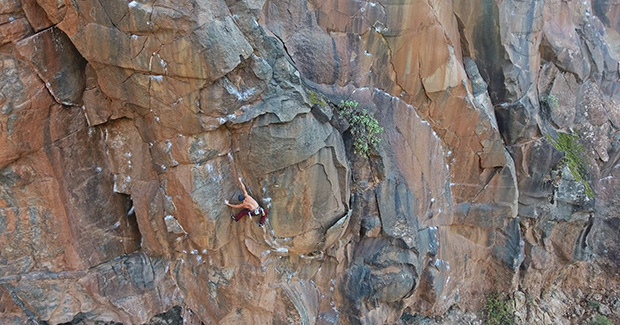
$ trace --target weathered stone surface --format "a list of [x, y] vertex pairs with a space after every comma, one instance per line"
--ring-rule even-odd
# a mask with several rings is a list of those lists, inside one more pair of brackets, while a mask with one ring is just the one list
[[11, 42], [16, 41], [32, 33], [32, 30], [26, 18], [22, 17], [18, 17], [17, 19], [13, 16], [8, 16], [11, 14], [7, 14], [8, 18], [2, 17], [6, 19], [0, 20], [0, 45]]
[[393, 246], [387, 240], [368, 240], [359, 244], [357, 254], [357, 258], [360, 264], [355, 264], [347, 273], [347, 277], [344, 284], [348, 286], [346, 293], [352, 301], [371, 301], [377, 299], [381, 302], [389, 303], [399, 301], [405, 297], [416, 286], [418, 272], [416, 270], [419, 265], [418, 257], [411, 251]]
[[27, 315], [23, 311], [14, 301], [10, 291], [9, 291], [4, 286], [0, 288], [0, 307], [1, 305], [0, 321], [7, 324], [20, 324], [27, 323], [29, 320]]
[[36, 0], [37, 4], [46, 12], [48, 18], [53, 24], [57, 24], [64, 18], [67, 8], [67, 3], [62, 1], [54, 1], [40, 0]]
[[[238, 28], [223, 1], [205, 3], [188, 1], [180, 4], [171, 2], [155, 3], [128, 2], [119, 0], [106, 2], [90, 1], [80, 4], [77, 8], [69, 7], [66, 21], [74, 19], [73, 15], [82, 15], [95, 12], [94, 21], [86, 22], [82, 28], [65, 24], [60, 25], [74, 42], [77, 48], [87, 61], [126, 68], [146, 75], [180, 77], [204, 79], [211, 81], [219, 79], [252, 54], [252, 48]], [[180, 9], [176, 13], [170, 9], [170, 5]], [[169, 29], [174, 30], [177, 35], [166, 33]], [[153, 32], [161, 36], [148, 35]], [[201, 13], [195, 15], [190, 10]]]
[[159, 260], [153, 260], [142, 254], [127, 256], [105, 263], [87, 271], [80, 271], [53, 273], [49, 272], [32, 272], [23, 274], [21, 278], [4, 284], [20, 301], [25, 302], [27, 307], [22, 307], [29, 316], [52, 323], [70, 322], [75, 314], [82, 313], [90, 320], [110, 321], [115, 320], [130, 323], [142, 323], [151, 318], [147, 310], [163, 312], [179, 301], [172, 280], [166, 278], [166, 262]]
[[539, 81], [539, 85], [550, 86], [550, 89], [539, 89], [539, 93], [544, 94], [541, 98], [541, 106], [542, 114], [547, 116], [556, 127], [561, 129], [571, 127], [575, 121], [576, 111], [576, 94], [575, 90], [578, 89], [578, 85], [573, 74], [565, 73], [561, 73], [555, 65], [551, 64], [547, 64], [541, 72], [542, 77]]
[[86, 62], [77, 51], [69, 39], [62, 31], [55, 27], [52, 27], [20, 41], [16, 44], [16, 48], [20, 55], [31, 62], [40, 78], [44, 81], [46, 86], [58, 102], [64, 105], [72, 105], [76, 106], [80, 105], [85, 82], [84, 69]]
[[0, 100], [1, 106], [0, 111], [3, 131], [0, 136], [0, 145], [3, 149], [0, 158], [0, 167], [4, 167], [24, 154], [36, 151], [42, 147], [44, 139], [43, 132], [38, 132], [34, 130], [44, 130], [46, 123], [46, 119], [53, 104], [53, 98], [43, 90], [44, 86], [35, 73], [28, 67], [27, 63], [7, 54], [0, 54], [2, 64], [0, 90]]
[[38, 32], [44, 29], [52, 26], [53, 24], [47, 17], [46, 13], [36, 0], [22, 0], [22, 9], [24, 13], [28, 20], [28, 22], [35, 32]]
[[[100, 164], [103, 152], [97, 150], [101, 138], [99, 133], [87, 129], [79, 109], [64, 109], [53, 103], [50, 94], [42, 91], [42, 86], [32, 70], [12, 56], [4, 56], [6, 78], [3, 80], [5, 116], [9, 115], [7, 127], [12, 131], [4, 134], [11, 145], [4, 146], [9, 150], [3, 152], [2, 203], [3, 229], [8, 235], [4, 237], [3, 262], [8, 268], [4, 275], [25, 272], [42, 268], [56, 271], [94, 265], [123, 253], [135, 251], [140, 236], [125, 215], [128, 208], [124, 196], [105, 194], [111, 186], [111, 179], [105, 174], [106, 164]], [[34, 82], [36, 91], [31, 98], [19, 88]], [[108, 236], [94, 237], [90, 234], [108, 231]], [[85, 159], [77, 159], [81, 155], [86, 155]], [[117, 237], [126, 237], [124, 242]], [[87, 173], [77, 173], [87, 169]], [[92, 216], [87, 219], [84, 214]]]

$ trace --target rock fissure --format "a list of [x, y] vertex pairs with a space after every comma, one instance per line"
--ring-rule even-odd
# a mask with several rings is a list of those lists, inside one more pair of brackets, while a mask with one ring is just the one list
[[293, 58], [293, 56], [291, 56], [284, 40], [277, 34], [272, 32], [272, 35], [281, 43], [285, 53], [286, 53], [287, 60], [289, 60], [294, 67], [296, 64]]
[[389, 43], [387, 39], [380, 32], [375, 30], [376, 33], [380, 35], [380, 39], [381, 39], [388, 50], [388, 59], [387, 59], [394, 75], [394, 82], [399, 88], [400, 94], [406, 93], [406, 91], [404, 87], [398, 82], [398, 75], [397, 70], [392, 60], [393, 60], [393, 52]]

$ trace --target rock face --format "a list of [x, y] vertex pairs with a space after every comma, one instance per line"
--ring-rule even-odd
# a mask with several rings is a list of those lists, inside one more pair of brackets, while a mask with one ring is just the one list
[[[597, 313], [620, 322], [614, 303], [618, 299], [620, 178], [619, 41], [618, 4], [608, 1], [418, 1], [376, 2], [340, 0], [94, 1], [4, 0], [0, 8], [0, 323], [167, 322], [234, 324], [254, 323], [351, 324], [410, 323], [432, 316], [451, 324], [457, 318], [474, 320], [486, 294], [497, 290], [513, 297], [517, 321], [524, 323], [582, 322]], [[366, 155], [354, 152], [354, 124], [337, 107], [342, 100], [355, 100], [382, 128], [379, 144]], [[241, 180], [269, 215], [263, 229], [247, 217], [235, 223], [224, 199], [235, 203]], [[601, 301], [596, 309], [587, 309], [591, 299]]]

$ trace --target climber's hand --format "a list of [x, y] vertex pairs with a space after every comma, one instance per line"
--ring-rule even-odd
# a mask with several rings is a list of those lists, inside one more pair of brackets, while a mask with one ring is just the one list
[[225, 204], [228, 205], [229, 203], [229, 201], [228, 200], [224, 200]]

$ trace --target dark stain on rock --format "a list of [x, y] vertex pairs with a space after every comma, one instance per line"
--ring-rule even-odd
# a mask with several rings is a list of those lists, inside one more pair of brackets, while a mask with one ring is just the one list
[[474, 40], [476, 51], [476, 62], [484, 79], [489, 84], [489, 94], [493, 103], [502, 102], [506, 100], [506, 90], [504, 86], [504, 76], [502, 68], [504, 61], [504, 52], [501, 48], [501, 41], [499, 23], [499, 12], [494, 0], [482, 0], [483, 4], [483, 13], [480, 21], [474, 28]]

